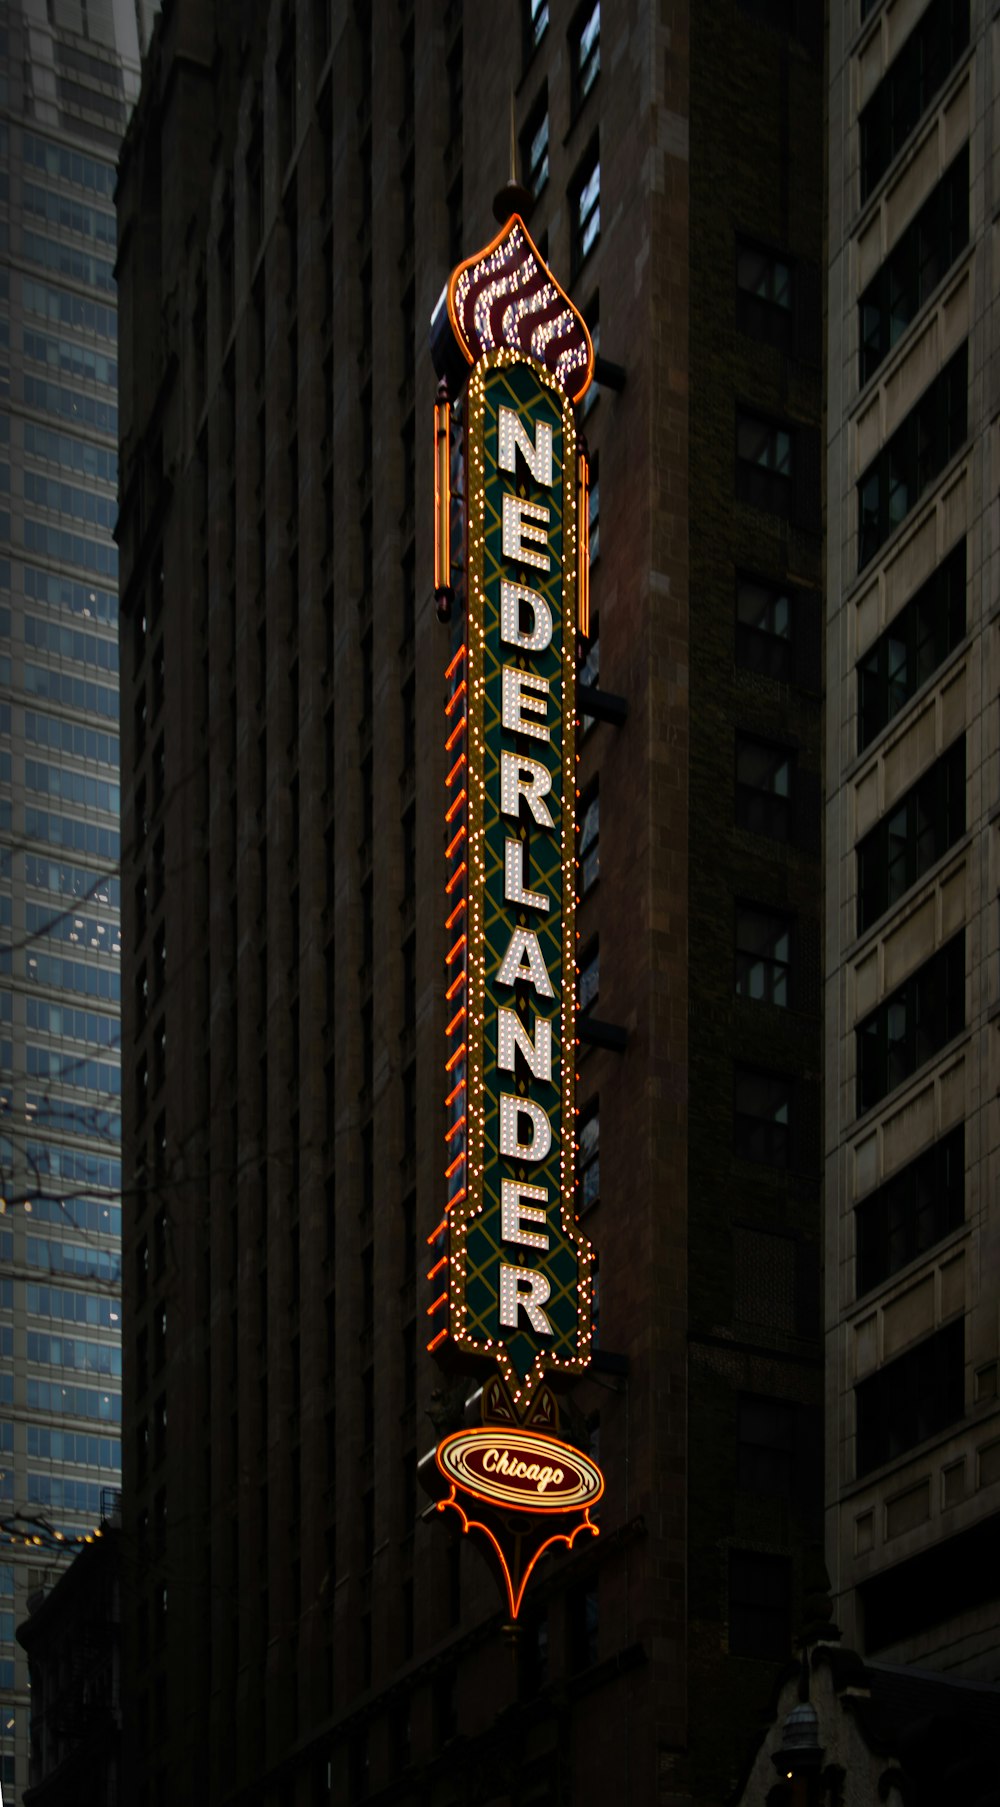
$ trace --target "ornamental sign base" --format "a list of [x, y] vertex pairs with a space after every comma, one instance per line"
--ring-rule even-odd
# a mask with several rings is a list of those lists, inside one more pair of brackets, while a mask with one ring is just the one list
[[[457, 1431], [443, 1438], [434, 1452], [435, 1476], [429, 1478], [440, 1513], [456, 1513], [462, 1533], [479, 1542], [505, 1597], [511, 1624], [516, 1624], [530, 1576], [545, 1553], [560, 1544], [570, 1550], [581, 1534], [599, 1535], [589, 1513], [605, 1491], [602, 1474], [590, 1459], [561, 1438], [531, 1426], [518, 1425], [509, 1411], [505, 1419]], [[504, 1409], [502, 1382], [483, 1390], [486, 1407]], [[553, 1415], [556, 1402], [545, 1388], [537, 1401], [542, 1417]]]

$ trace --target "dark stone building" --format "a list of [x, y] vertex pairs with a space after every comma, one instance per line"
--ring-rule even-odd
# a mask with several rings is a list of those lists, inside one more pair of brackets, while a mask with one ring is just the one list
[[[122, 694], [125, 874], [125, 1285], [126, 1791], [137, 1807], [199, 1798], [236, 1803], [712, 1803], [730, 1792], [800, 1615], [819, 1529], [820, 904], [822, 46], [758, 3], [509, 4], [501, 14], [442, 0], [228, 6], [172, 0], [155, 35], [120, 171]], [[599, 1539], [545, 1565], [531, 1589], [517, 1665], [503, 1642], [497, 1592], [478, 1556], [425, 1516], [416, 1463], [433, 1441], [439, 1377], [427, 1343], [423, 1250], [443, 1201], [445, 641], [433, 607], [430, 315], [452, 266], [494, 236], [491, 198], [506, 175], [510, 89], [536, 241], [590, 323], [602, 363], [580, 413], [591, 451], [592, 631], [584, 677], [627, 704], [625, 720], [583, 723], [580, 762], [580, 1005], [606, 1032], [580, 1038], [580, 1212], [600, 1255], [600, 1355], [570, 1400], [608, 1479]]]
[[121, 1532], [117, 1525], [104, 1521], [51, 1589], [29, 1600], [29, 1616], [16, 1632], [28, 1659], [31, 1693], [29, 1785], [22, 1796], [26, 1807], [117, 1807], [121, 1800], [120, 1570]]

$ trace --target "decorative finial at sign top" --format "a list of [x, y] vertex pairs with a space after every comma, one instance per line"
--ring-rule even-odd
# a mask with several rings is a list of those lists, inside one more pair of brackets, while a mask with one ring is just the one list
[[529, 219], [533, 204], [533, 198], [529, 192], [517, 179], [517, 163], [514, 92], [511, 86], [510, 95], [510, 136], [508, 181], [497, 193], [493, 201], [493, 213], [498, 223], [504, 226], [515, 212], [524, 222]]

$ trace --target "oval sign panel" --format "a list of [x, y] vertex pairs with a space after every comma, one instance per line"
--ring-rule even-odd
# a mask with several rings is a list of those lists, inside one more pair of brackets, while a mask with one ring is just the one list
[[482, 1499], [510, 1509], [552, 1513], [588, 1507], [601, 1497], [605, 1484], [599, 1469], [577, 1449], [547, 1434], [498, 1426], [486, 1426], [457, 1432], [443, 1440], [435, 1452], [437, 1466], [449, 1481]]

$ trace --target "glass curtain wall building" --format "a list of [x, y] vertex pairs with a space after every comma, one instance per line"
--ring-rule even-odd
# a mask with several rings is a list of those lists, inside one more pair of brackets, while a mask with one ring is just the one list
[[[0, 13], [0, 936], [0, 1161], [4, 1202], [0, 1235], [0, 1521], [42, 1519], [63, 1536], [79, 1535], [109, 1511], [120, 1487], [120, 875], [116, 512], [117, 486], [116, 159], [150, 22], [138, 7], [109, 0], [51, 0], [48, 9], [13, 0]], [[27, 1779], [27, 1664], [13, 1637], [30, 1595], [54, 1580], [66, 1563], [42, 1528], [42, 1547], [6, 1542], [0, 1553], [0, 1767], [5, 1802], [19, 1801]]]

